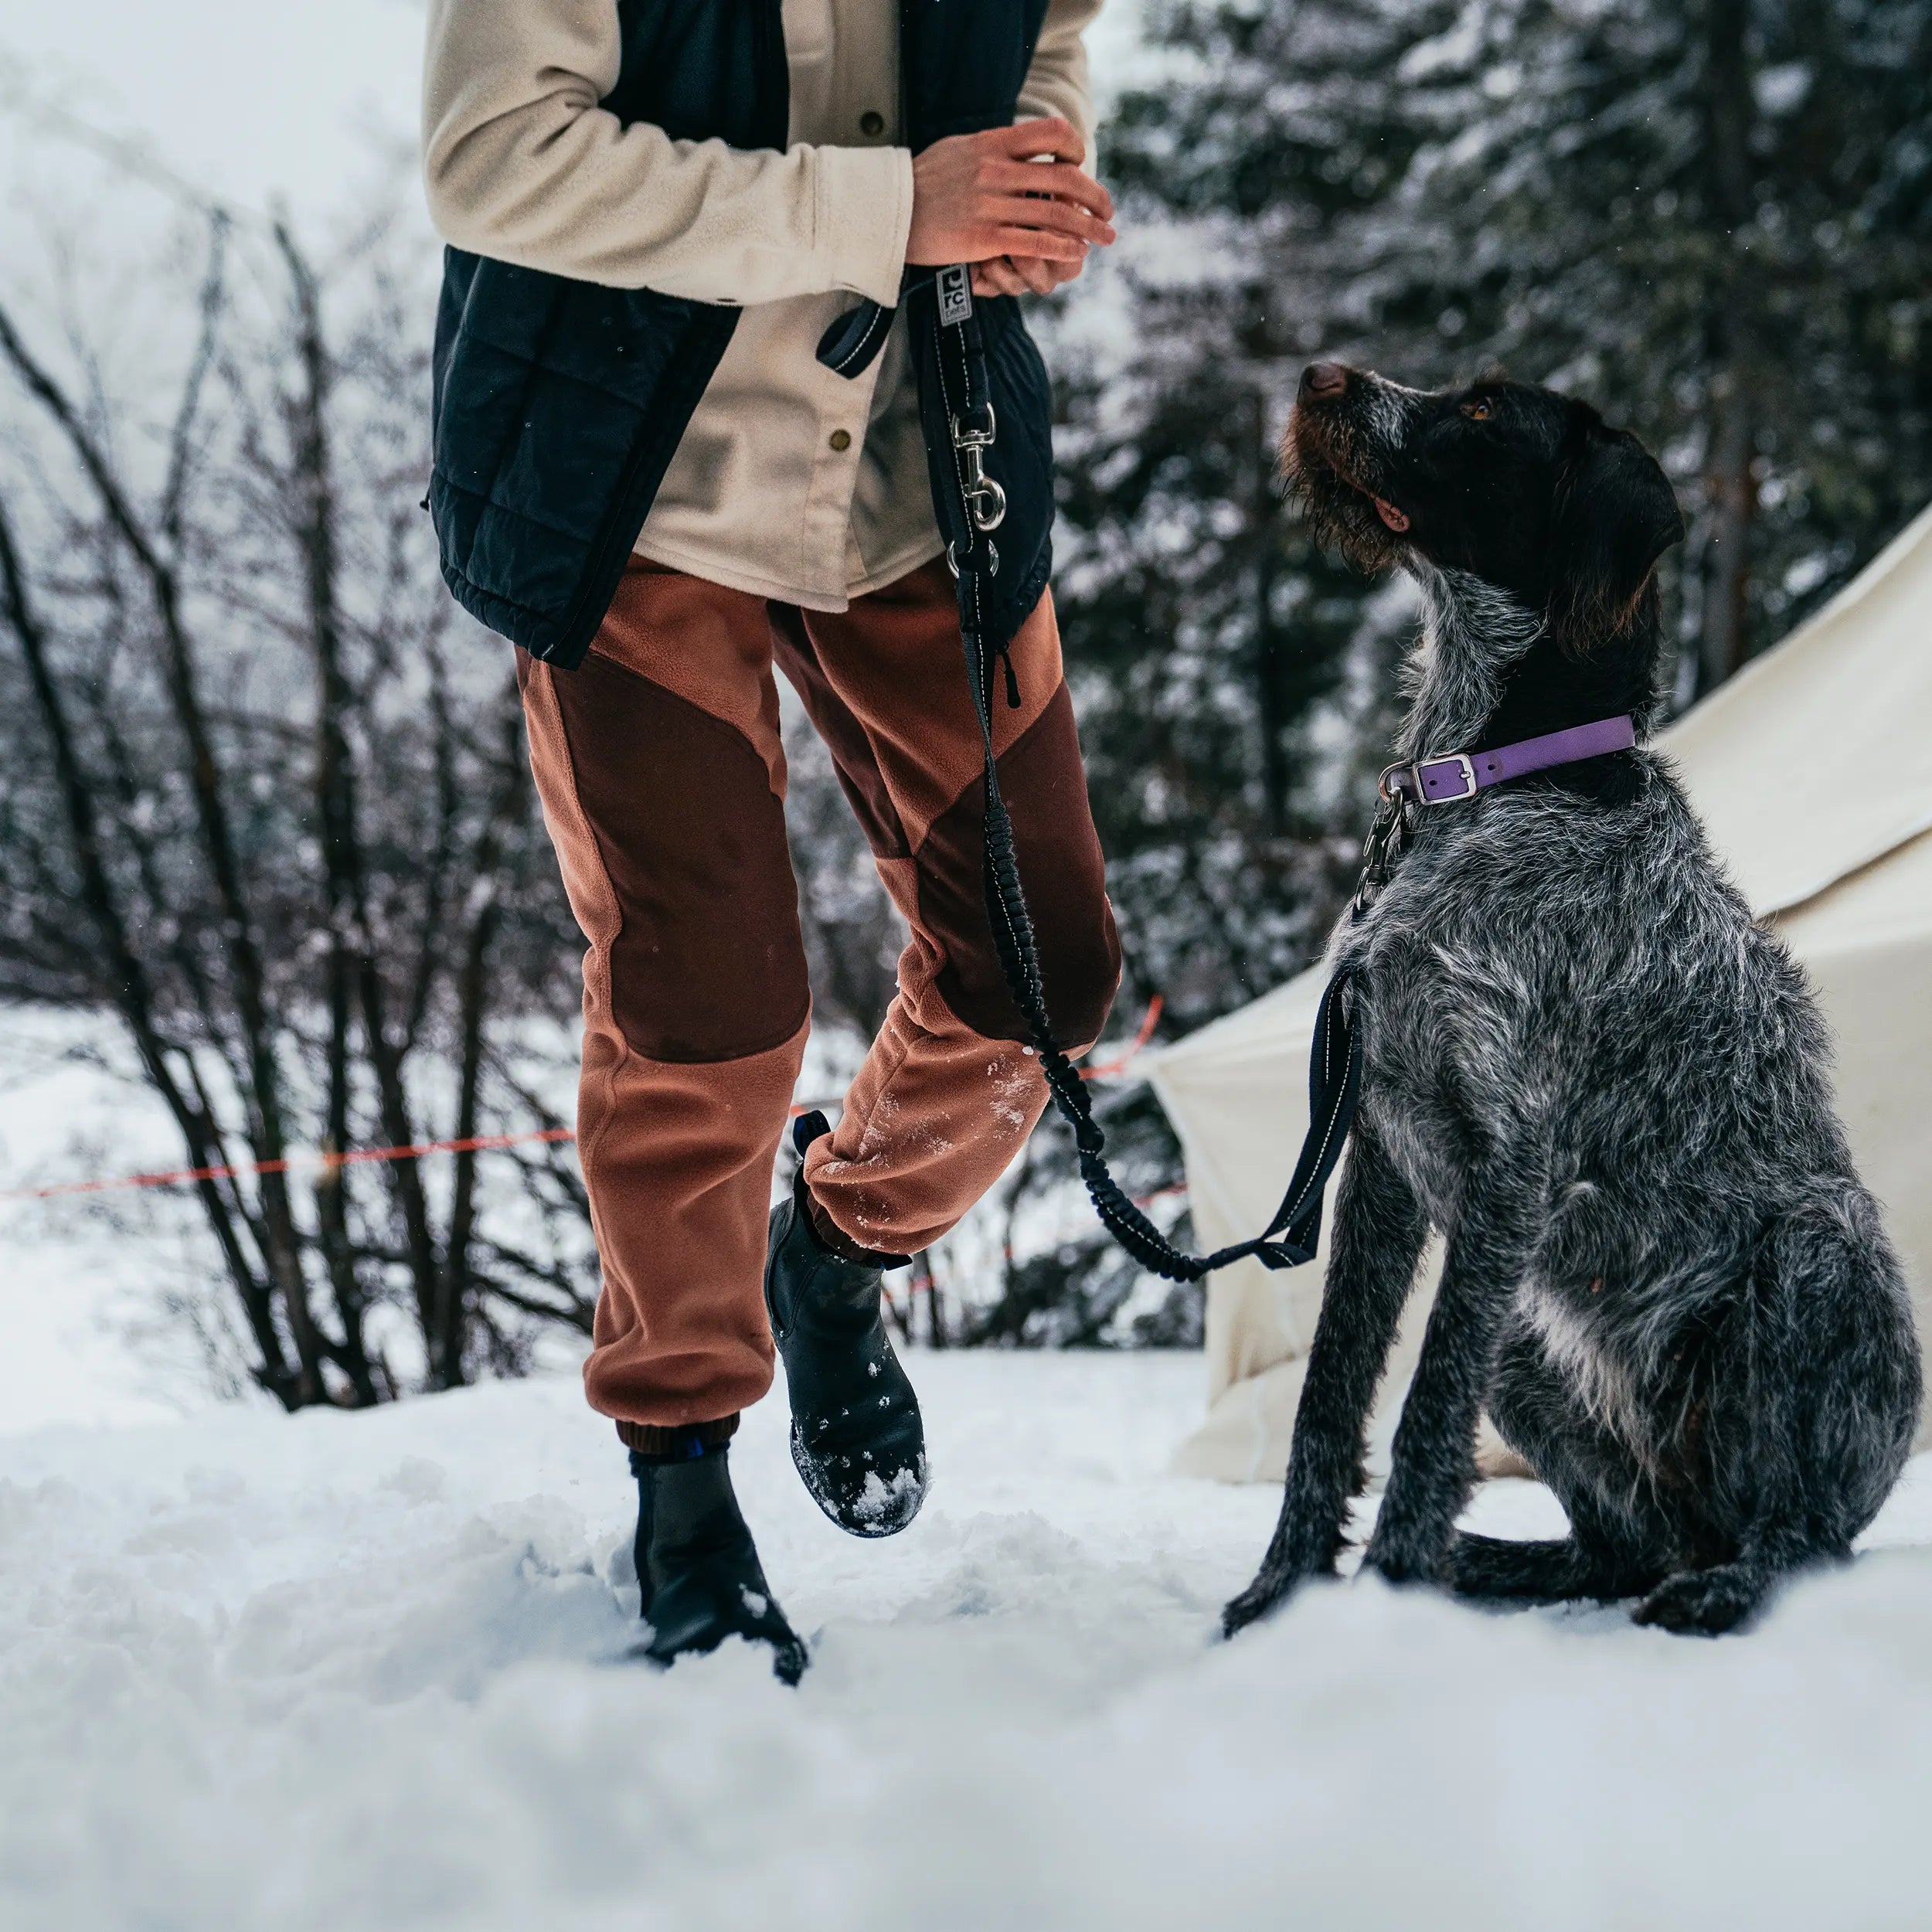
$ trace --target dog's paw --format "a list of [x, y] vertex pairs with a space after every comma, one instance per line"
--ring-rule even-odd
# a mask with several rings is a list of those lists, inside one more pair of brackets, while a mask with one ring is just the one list
[[1358, 1575], [1376, 1575], [1392, 1586], [1434, 1586], [1445, 1581], [1445, 1553], [1432, 1546], [1426, 1546], [1403, 1539], [1372, 1537], [1363, 1556]]
[[1278, 1571], [1265, 1566], [1249, 1586], [1223, 1607], [1221, 1621], [1223, 1638], [1231, 1638], [1246, 1627], [1271, 1614], [1287, 1600], [1303, 1578], [1291, 1571]]
[[1736, 1564], [1679, 1573], [1667, 1579], [1642, 1600], [1631, 1613], [1633, 1621], [1682, 1634], [1716, 1635], [1735, 1629], [1747, 1620], [1763, 1601], [1767, 1585], [1762, 1573], [1753, 1567]]
[[1366, 1553], [1357, 1572], [1358, 1577], [1376, 1577], [1393, 1587], [1434, 1587], [1444, 1581], [1439, 1565], [1412, 1561], [1398, 1555], [1386, 1553]]

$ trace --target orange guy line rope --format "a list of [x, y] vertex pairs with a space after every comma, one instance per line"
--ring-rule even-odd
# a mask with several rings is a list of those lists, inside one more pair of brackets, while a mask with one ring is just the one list
[[[351, 1150], [344, 1152], [307, 1151], [274, 1161], [141, 1173], [120, 1177], [73, 1181], [43, 1186], [0, 1190], [0, 1201], [47, 1198], [128, 1189], [176, 1185], [313, 1169], [325, 1172], [349, 1165], [402, 1160], [437, 1154], [497, 1151], [526, 1144], [567, 1142], [576, 1139], [575, 1128], [556, 1128], [519, 1134], [468, 1137], [409, 1145]], [[1105, 1063], [1080, 1070], [1083, 1079], [1111, 1078], [1127, 1066], [1149, 1042], [1162, 1010], [1163, 999], [1158, 993], [1151, 998], [1135, 1038], [1117, 1057]], [[789, 1110], [794, 1117], [811, 1109], [801, 1103]]]
[[148, 1187], [312, 1169], [328, 1170], [348, 1165], [403, 1159], [437, 1153], [492, 1151], [527, 1143], [565, 1141], [575, 1139], [575, 1129], [559, 1128], [517, 1134], [471, 1137], [404, 1146], [355, 1150], [337, 1153], [323, 1151], [306, 1152], [269, 1162], [158, 1172], [0, 1191], [0, 1200], [42, 1198], [129, 1188]]
[[1109, 1062], [1080, 1069], [1080, 1077], [1084, 1080], [1106, 1079], [1116, 1076], [1128, 1065], [1150, 1042], [1164, 1008], [1164, 996], [1157, 992], [1151, 997], [1134, 1038], [1121, 1054]]

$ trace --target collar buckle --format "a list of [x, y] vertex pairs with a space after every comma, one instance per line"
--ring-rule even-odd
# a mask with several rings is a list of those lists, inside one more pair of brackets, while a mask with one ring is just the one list
[[[1412, 769], [1420, 803], [1430, 806], [1460, 801], [1475, 797], [1479, 787], [1471, 758], [1468, 753], [1440, 754], [1417, 761]], [[1455, 791], [1431, 789], [1453, 777], [1460, 778], [1461, 788]]]
[[[1386, 767], [1378, 780], [1378, 794], [1386, 803], [1406, 799], [1420, 805], [1433, 806], [1464, 801], [1476, 796], [1480, 787], [1470, 755], [1462, 753], [1439, 755]], [[1445, 789], [1451, 781], [1459, 781], [1458, 789]]]

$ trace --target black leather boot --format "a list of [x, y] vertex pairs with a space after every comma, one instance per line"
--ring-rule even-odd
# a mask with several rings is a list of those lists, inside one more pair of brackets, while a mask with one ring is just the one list
[[774, 1674], [787, 1684], [797, 1684], [807, 1664], [807, 1651], [772, 1596], [731, 1485], [726, 1446], [700, 1449], [694, 1439], [689, 1456], [665, 1460], [631, 1452], [631, 1468], [639, 1484], [640, 1508], [634, 1548], [643, 1616], [651, 1634], [632, 1654], [665, 1666], [684, 1654], [709, 1652], [732, 1635], [772, 1646]]
[[[918, 1512], [928, 1486], [923, 1427], [917, 1399], [886, 1334], [882, 1308], [883, 1268], [897, 1257], [859, 1261], [834, 1253], [821, 1241], [813, 1225], [801, 1170], [791, 1196], [772, 1210], [765, 1286], [772, 1331], [785, 1369], [793, 1419], [791, 1440], [794, 1460], [809, 1492], [832, 1521], [855, 1536], [882, 1538], [904, 1529]], [[824, 1115], [814, 1113], [797, 1122], [794, 1139], [800, 1153], [829, 1128]]]

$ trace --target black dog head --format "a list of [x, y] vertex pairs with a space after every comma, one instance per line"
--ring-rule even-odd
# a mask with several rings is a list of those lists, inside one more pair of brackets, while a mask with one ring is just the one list
[[1685, 534], [1675, 498], [1659, 465], [1630, 434], [1611, 429], [1590, 405], [1541, 387], [1486, 376], [1465, 389], [1423, 393], [1337, 363], [1315, 362], [1304, 373], [1283, 446], [1284, 467], [1316, 533], [1363, 569], [1421, 564], [1469, 573], [1500, 588], [1546, 618], [1551, 634], [1576, 654], [1630, 629], [1662, 553]]

